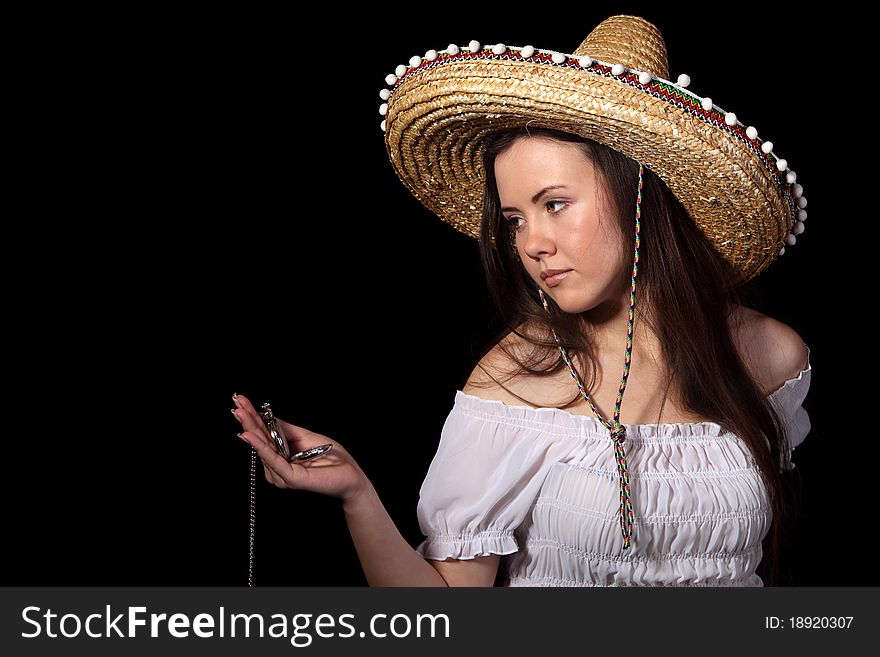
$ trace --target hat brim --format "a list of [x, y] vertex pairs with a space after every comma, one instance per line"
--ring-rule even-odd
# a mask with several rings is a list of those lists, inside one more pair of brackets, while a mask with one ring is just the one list
[[643, 86], [634, 72], [613, 76], [610, 67], [597, 62], [587, 70], [574, 63], [564, 66], [515, 58], [492, 58], [491, 52], [467, 59], [443, 58], [409, 71], [393, 90], [386, 116], [386, 146], [391, 163], [403, 183], [431, 212], [463, 233], [477, 238], [480, 229], [484, 178], [482, 159], [487, 137], [497, 130], [523, 126], [548, 127], [587, 137], [623, 153], [656, 173], [669, 187], [720, 254], [735, 268], [740, 283], [755, 277], [775, 259], [792, 229], [796, 206], [783, 173], [778, 171], [772, 157], [762, 152], [759, 141], [749, 139], [742, 124], [726, 125], [723, 112], [703, 110], [692, 96], [657, 78]]

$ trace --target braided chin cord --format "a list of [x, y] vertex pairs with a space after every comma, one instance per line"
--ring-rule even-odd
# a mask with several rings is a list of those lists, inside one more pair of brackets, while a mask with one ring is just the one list
[[[551, 328], [561, 354], [582, 395], [596, 416], [609, 431], [613, 445], [619, 478], [620, 492], [619, 520], [623, 539], [623, 549], [627, 550], [630, 546], [633, 532], [633, 515], [630, 492], [629, 476], [624, 445], [626, 437], [626, 430], [619, 420], [622, 401], [630, 370], [633, 340], [635, 294], [638, 269], [640, 238], [640, 222], [644, 166], [640, 162], [638, 178], [638, 192], [636, 208], [635, 239], [634, 256], [631, 283], [624, 370], [619, 387], [612, 420], [608, 421], [602, 415], [590, 397], [575, 370], [565, 348], [562, 345], [554, 329]], [[547, 314], [551, 312], [543, 291], [539, 286], [538, 292]]]

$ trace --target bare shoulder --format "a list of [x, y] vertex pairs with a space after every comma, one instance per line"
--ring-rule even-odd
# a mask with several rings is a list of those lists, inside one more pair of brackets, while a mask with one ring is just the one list
[[787, 324], [755, 310], [739, 306], [735, 313], [737, 321], [734, 322], [734, 338], [740, 350], [741, 356], [765, 394], [771, 394], [789, 380], [796, 377], [807, 367], [808, 355], [807, 347], [799, 334]]
[[499, 383], [509, 370], [512, 363], [510, 357], [506, 351], [516, 346], [516, 339], [514, 333], [509, 333], [495, 344], [481, 359], [473, 369], [462, 389], [465, 393], [487, 399], [497, 399], [505, 401], [509, 395]]
[[[510, 377], [510, 373], [516, 369], [516, 364], [510, 354], [519, 355], [524, 343], [521, 337], [512, 332], [499, 340], [486, 354], [474, 368], [463, 387], [462, 392], [485, 399], [505, 401], [510, 404], [518, 404], [522, 401], [511, 392], [522, 393], [523, 381]], [[521, 326], [516, 330], [523, 331], [525, 326]]]

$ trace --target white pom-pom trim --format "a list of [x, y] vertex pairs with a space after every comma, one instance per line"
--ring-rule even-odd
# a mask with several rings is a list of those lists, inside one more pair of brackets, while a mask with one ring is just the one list
[[803, 186], [799, 184], [795, 184], [793, 187], [792, 192], [793, 190], [793, 195], [797, 198], [801, 197], [803, 194]]
[[790, 246], [794, 246], [796, 243], [797, 239], [794, 234], [789, 234], [786, 239], [786, 243]]
[[[799, 224], [796, 228], [796, 235], [803, 231], [803, 221], [806, 217], [805, 209], [807, 202], [803, 195], [802, 185], [796, 185], [793, 192], [800, 209], [798, 213]], [[386, 76], [385, 80], [388, 85], [394, 86], [408, 69], [405, 65], [399, 65], [393, 74]], [[530, 59], [535, 53], [535, 47], [529, 45], [522, 47], [519, 53], [523, 59]], [[592, 57], [585, 55], [578, 58], [578, 64], [583, 68], [589, 68], [595, 63]], [[654, 77], [649, 72], [639, 72], [638, 78], [641, 85], [648, 85]], [[677, 85], [683, 89], [691, 83], [691, 78], [686, 74], [680, 74], [677, 79]], [[501, 55], [508, 51], [506, 44], [500, 43], [490, 47], [494, 55]], [[565, 63], [568, 58], [566, 54], [554, 52], [551, 56], [552, 61], [557, 64]], [[615, 76], [623, 75], [627, 70], [625, 66], [619, 63], [612, 66], [611, 73]], [[724, 116], [726, 125], [731, 126], [737, 124], [737, 115], [728, 111]], [[701, 107], [706, 111], [711, 111], [714, 107], [711, 97], [706, 97], [701, 100]], [[757, 140], [758, 132], [754, 126], [748, 126], [745, 131], [748, 139]], [[472, 52], [478, 52], [483, 48], [479, 41], [473, 40], [468, 43], [468, 49]], [[409, 59], [410, 67], [415, 68], [422, 64], [423, 58], [416, 55]], [[438, 55], [437, 50], [428, 50], [424, 57], [424, 61], [435, 61]], [[455, 44], [450, 44], [445, 51], [452, 56], [460, 54], [460, 48]], [[781, 173], [789, 167], [786, 159], [777, 159], [776, 166]], [[762, 152], [769, 154], [773, 149], [773, 142], [767, 141], [761, 145]], [[789, 184], [795, 183], [797, 176], [794, 171], [787, 171], [786, 180]], [[383, 100], [389, 100], [391, 93], [388, 89], [382, 89], [379, 96]], [[387, 102], [380, 106], [380, 115], [387, 115]], [[788, 244], [793, 244], [794, 234], [788, 237]], [[385, 132], [385, 120], [380, 125]], [[782, 248], [780, 255], [785, 252]]]
[[794, 235], [798, 235], [804, 232], [805, 228], [805, 224], [801, 221], [797, 222], [793, 231]]
[[808, 214], [806, 210], [805, 210], [800, 209], [797, 213], [797, 219], [801, 222], [802, 222], [806, 221]]
[[386, 131], [386, 123], [384, 119], [380, 124], [380, 128], [381, 128], [383, 132]]
[[782, 247], [779, 252], [779, 256], [783, 256], [785, 253], [785, 247]]

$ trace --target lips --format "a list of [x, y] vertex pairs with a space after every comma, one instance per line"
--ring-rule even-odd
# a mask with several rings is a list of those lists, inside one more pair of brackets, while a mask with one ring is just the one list
[[[553, 287], [560, 283], [563, 280], [570, 274], [572, 270], [563, 270], [556, 273], [546, 272], [542, 272], [542, 277], [545, 283], [549, 287]], [[545, 273], [547, 274], [545, 277]]]
[[540, 273], [541, 278], [544, 279], [563, 272], [572, 271], [569, 269], [546, 269]]

